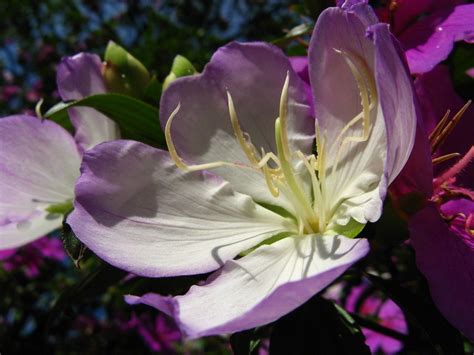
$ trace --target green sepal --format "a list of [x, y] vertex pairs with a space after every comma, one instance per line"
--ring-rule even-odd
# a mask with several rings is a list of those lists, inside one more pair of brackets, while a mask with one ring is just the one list
[[365, 224], [360, 223], [355, 220], [352, 217], [346, 225], [337, 225], [333, 228], [324, 233], [324, 234], [335, 235], [342, 235], [349, 238], [353, 238], [359, 235], [364, 228]]
[[68, 201], [62, 203], [54, 204], [51, 205], [46, 208], [46, 211], [50, 213], [66, 215], [67, 214], [73, 210], [73, 207], [72, 200], [68, 200]]

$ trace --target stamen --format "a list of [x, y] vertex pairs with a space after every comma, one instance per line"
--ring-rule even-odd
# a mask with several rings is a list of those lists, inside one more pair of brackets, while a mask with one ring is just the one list
[[[440, 132], [436, 135], [432, 144], [432, 152], [435, 152], [439, 147], [446, 139], [455, 127], [462, 117], [463, 115], [470, 105], [472, 101], [470, 99], [453, 117], [450, 121], [443, 125], [441, 132]], [[436, 132], [436, 127], [435, 130]]]
[[305, 217], [305, 224], [310, 223], [307, 227], [313, 232], [314, 232], [313, 228], [310, 226], [314, 225], [315, 220], [315, 216], [312, 208], [304, 192], [301, 187], [300, 183], [298, 183], [297, 178], [294, 173], [291, 165], [283, 151], [283, 145], [281, 131], [280, 118], [277, 118], [275, 125], [275, 132], [277, 151], [280, 158], [281, 170], [286, 182], [286, 184], [290, 190], [297, 201], [297, 205], [302, 207]]
[[281, 129], [281, 137], [282, 143], [283, 153], [286, 159], [290, 159], [290, 154], [289, 143], [287, 134], [288, 126], [287, 128], [288, 100], [289, 76], [289, 72], [287, 72], [283, 88], [281, 93], [279, 109], [279, 114]]
[[455, 152], [457, 153], [452, 153], [448, 154], [438, 157], [432, 159], [432, 164], [435, 165], [439, 164], [446, 161], [456, 157], [458, 157], [462, 154]]
[[259, 158], [257, 157], [257, 153], [255, 147], [248, 142], [249, 138], [245, 139], [244, 133], [242, 132], [232, 99], [231, 94], [227, 91], [229, 113], [234, 133], [243, 151], [249, 160], [252, 166], [257, 166]]
[[[318, 203], [322, 200], [321, 197], [321, 188], [317, 177], [315, 171], [310, 162], [301, 151], [297, 151], [296, 153], [298, 156], [303, 162], [306, 168], [310, 175], [312, 183], [313, 197], [313, 211], [316, 212], [320, 209], [318, 207], [317, 209]], [[314, 155], [310, 155], [310, 160], [314, 160], [315, 159]]]
[[270, 172], [268, 166], [266, 166], [266, 165], [262, 167], [265, 179], [267, 186], [273, 197], [277, 198], [278, 196], [279, 198], [279, 190], [275, 185], [273, 181], [273, 176]]
[[171, 126], [172, 122], [180, 109], [180, 102], [171, 114], [165, 126], [165, 138], [169, 153], [171, 158], [177, 167], [185, 171], [198, 171], [211, 169], [220, 167], [227, 166], [242, 168], [248, 168], [252, 169], [252, 167], [241, 164], [219, 161], [209, 163], [193, 165], [189, 165], [185, 164], [181, 157], [177, 153], [171, 134]]
[[333, 49], [338, 53], [342, 55], [354, 78], [358, 87], [361, 99], [362, 112], [360, 113], [347, 123], [338, 136], [336, 141], [340, 139], [347, 130], [361, 119], [363, 128], [362, 136], [353, 136], [345, 137], [339, 147], [336, 156], [334, 167], [332, 171], [335, 172], [337, 168], [343, 148], [351, 142], [358, 143], [367, 141], [370, 133], [370, 113], [378, 99], [377, 94], [376, 86], [372, 76], [369, 72], [364, 61], [353, 54], [341, 50]]
[[455, 164], [449, 169], [440, 176], [433, 180], [433, 184], [435, 188], [439, 187], [450, 179], [455, 177], [469, 164], [474, 160], [474, 146], [471, 146], [468, 152]]
[[447, 121], [449, 117], [451, 111], [448, 109], [445, 114], [435, 127], [434, 129], [429, 136], [429, 142], [432, 147], [435, 140], [437, 137], [445, 127]]

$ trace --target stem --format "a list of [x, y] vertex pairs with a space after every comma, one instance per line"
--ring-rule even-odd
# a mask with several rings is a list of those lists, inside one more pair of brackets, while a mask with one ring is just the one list
[[351, 317], [353, 317], [361, 326], [372, 330], [376, 332], [395, 339], [405, 342], [408, 338], [408, 336], [395, 330], [385, 327], [375, 322], [360, 316], [358, 314], [350, 313]]

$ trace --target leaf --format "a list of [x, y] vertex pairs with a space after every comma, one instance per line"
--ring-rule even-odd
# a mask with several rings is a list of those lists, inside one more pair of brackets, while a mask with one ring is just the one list
[[[381, 290], [393, 300], [405, 313], [409, 321], [415, 325], [421, 331], [421, 335], [428, 339], [435, 353], [452, 355], [459, 354], [463, 354], [463, 346], [462, 339], [459, 332], [444, 319], [433, 303], [423, 299], [403, 288], [399, 284], [392, 281], [386, 280], [371, 274], [365, 274], [371, 283], [377, 288]], [[420, 339], [413, 339], [416, 343], [420, 343]]]
[[270, 355], [289, 354], [370, 354], [370, 350], [364, 343], [365, 339], [358, 325], [347, 312], [333, 303], [317, 295], [311, 299], [302, 306], [279, 320], [275, 323], [270, 340]]
[[44, 116], [44, 117], [57, 122], [63, 121], [67, 115], [67, 109], [74, 107], [85, 106], [93, 108], [104, 114], [113, 120], [118, 124], [123, 138], [136, 140], [153, 146], [160, 147], [164, 146], [164, 136], [159, 123], [159, 113], [158, 109], [140, 100], [125, 95], [108, 93], [110, 94], [99, 94], [86, 97], [76, 101], [66, 103], [62, 102], [52, 107]]
[[71, 228], [67, 223], [63, 223], [63, 227], [61, 231], [61, 239], [64, 247], [67, 253], [72, 260], [74, 264], [77, 268], [80, 268], [80, 263], [84, 256], [87, 248], [75, 235]]

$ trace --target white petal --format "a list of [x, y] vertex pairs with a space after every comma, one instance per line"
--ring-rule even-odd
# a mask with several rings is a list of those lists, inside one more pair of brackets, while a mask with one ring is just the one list
[[62, 226], [63, 216], [56, 214], [50, 214], [46, 212], [38, 211], [33, 213], [31, 217], [20, 222], [14, 222], [6, 224], [0, 224], [0, 250], [16, 248], [42, 237], [55, 230], [60, 228]]
[[289, 237], [269, 245], [260, 247], [255, 251], [239, 260], [227, 262], [223, 269], [213, 274], [204, 286], [193, 286], [186, 295], [173, 298], [150, 294], [140, 297], [128, 296], [127, 301], [131, 303], [144, 303], [157, 308], [174, 317], [185, 334], [191, 338], [224, 333], [230, 333], [251, 328], [272, 322], [299, 306], [327, 286], [350, 266], [368, 252], [368, 241], [360, 239], [350, 239], [340, 236], [307, 235]]
[[[106, 89], [101, 70], [101, 60], [97, 55], [86, 53], [79, 53], [74, 56], [63, 58], [58, 68], [57, 75], [57, 80], [58, 90], [63, 100], [77, 100], [95, 94], [105, 93]], [[83, 107], [79, 108], [73, 108], [68, 111], [72, 122], [76, 130], [75, 137], [82, 149], [86, 150], [97, 144], [111, 140], [118, 139], [120, 136], [118, 127], [115, 122], [99, 112], [91, 108]]]
[[227, 183], [214, 175], [205, 172], [185, 173], [177, 169], [167, 153], [133, 141], [115, 141], [100, 145], [84, 154], [81, 176], [77, 183], [75, 209], [67, 220], [79, 239], [99, 256], [114, 265], [137, 274], [153, 277], [203, 273], [214, 270], [241, 252], [245, 251], [271, 236], [284, 230], [285, 219], [255, 204], [250, 197], [234, 192]]
[[65, 202], [73, 198], [73, 192], [75, 181], [79, 175], [80, 156], [73, 138], [62, 128], [53, 122], [28, 116], [10, 116], [0, 120], [0, 223], [27, 218], [34, 211], [40, 207]]

